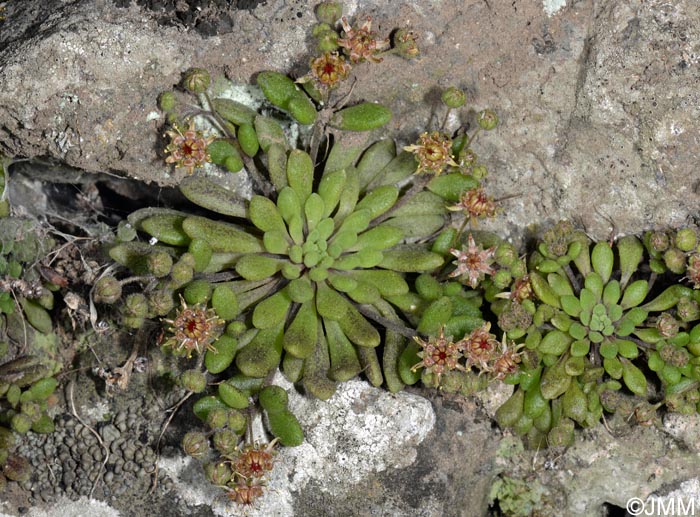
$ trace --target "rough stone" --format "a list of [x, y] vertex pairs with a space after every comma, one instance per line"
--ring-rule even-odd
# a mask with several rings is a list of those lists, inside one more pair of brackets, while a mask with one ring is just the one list
[[[616, 232], [633, 233], [655, 226], [678, 225], [695, 212], [699, 187], [693, 171], [699, 152], [693, 136], [698, 133], [698, 51], [700, 16], [694, 0], [600, 1], [526, 3], [505, 1], [473, 2], [466, 8], [456, 0], [435, 0], [429, 17], [422, 2], [403, 2], [399, 8], [362, 1], [348, 2], [349, 15], [372, 15], [383, 33], [396, 26], [409, 27], [420, 34], [421, 58], [409, 63], [391, 55], [378, 65], [358, 65], [353, 99], [383, 99], [395, 114], [388, 131], [407, 143], [437, 120], [436, 88], [454, 85], [467, 89], [471, 111], [450, 119], [450, 129], [473, 122], [474, 111], [492, 106], [503, 121], [498, 130], [480, 136], [474, 147], [492, 171], [487, 188], [497, 196], [520, 195], [505, 202], [503, 216], [485, 226], [516, 238], [527, 237], [528, 227], [564, 218], [580, 220], [595, 237], [607, 237], [614, 219]], [[32, 2], [9, 2], [0, 47], [0, 150], [21, 157], [47, 156], [89, 171], [115, 173], [167, 185], [181, 178], [164, 167], [157, 153], [163, 119], [155, 107], [158, 92], [173, 87], [188, 66], [202, 66], [246, 85], [259, 69], [275, 69], [302, 76], [310, 52], [307, 34], [313, 22], [312, 1], [268, 2], [248, 10], [232, 9], [220, 12], [236, 30], [197, 31], [178, 18], [165, 25], [160, 16], [133, 3], [123, 8], [104, 0], [52, 1], [53, 9], [32, 9]]]
[[[325, 493], [332, 498], [340, 497], [352, 491], [354, 486], [367, 477], [391, 468], [409, 467], [417, 457], [416, 447], [423, 441], [435, 423], [435, 416], [429, 402], [423, 398], [406, 393], [393, 394], [374, 388], [361, 381], [349, 381], [341, 385], [335, 395], [326, 402], [301, 396], [280, 374], [273, 381], [289, 391], [289, 409], [297, 415], [305, 433], [304, 443], [297, 447], [280, 449], [266, 494], [252, 510], [251, 515], [292, 515], [295, 499], [292, 494], [310, 487]], [[214, 494], [222, 492], [204, 479], [201, 464], [187, 460], [161, 460], [159, 465], [177, 480], [179, 493], [191, 504], [202, 504], [215, 500]], [[226, 515], [227, 504], [214, 502], [212, 509], [216, 515]]]

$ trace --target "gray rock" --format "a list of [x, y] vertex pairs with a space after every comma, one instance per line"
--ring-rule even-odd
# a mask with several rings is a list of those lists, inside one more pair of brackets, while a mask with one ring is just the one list
[[[331, 499], [347, 495], [362, 480], [385, 470], [409, 467], [417, 458], [417, 446], [427, 437], [435, 422], [435, 416], [429, 402], [423, 398], [406, 393], [392, 394], [372, 387], [361, 381], [350, 381], [340, 386], [336, 394], [326, 402], [310, 399], [297, 394], [288, 382], [279, 374], [274, 381], [287, 389], [290, 395], [289, 407], [299, 418], [305, 433], [305, 441], [301, 446], [280, 449], [270, 478], [269, 487], [261, 501], [252, 508], [253, 515], [292, 515], [294, 502], [293, 493], [310, 488], [326, 493]], [[210, 504], [221, 491], [204, 480], [201, 464], [187, 460], [166, 460], [161, 458], [160, 467], [177, 479], [178, 493], [191, 504]], [[211, 506], [217, 515], [226, 515], [226, 505], [214, 502]]]
[[[608, 237], [614, 219], [617, 232], [630, 233], [656, 226], [681, 224], [697, 205], [699, 185], [693, 171], [699, 154], [694, 139], [699, 129], [697, 80], [700, 15], [693, 0], [635, 2], [560, 2], [540, 3], [476, 2], [466, 11], [458, 0], [442, 0], [428, 17], [422, 2], [404, 2], [399, 8], [362, 1], [347, 3], [349, 15], [371, 14], [385, 33], [392, 26], [408, 26], [420, 33], [421, 58], [410, 63], [390, 55], [380, 65], [359, 65], [353, 98], [385, 99], [395, 114], [390, 130], [407, 143], [431, 125], [430, 116], [437, 110], [435, 88], [455, 84], [468, 90], [470, 109], [495, 108], [503, 124], [478, 139], [474, 148], [491, 169], [488, 188], [495, 196], [520, 195], [503, 203], [504, 214], [484, 227], [522, 239], [528, 226], [564, 218], [581, 220], [596, 238]], [[313, 22], [311, 2], [268, 2], [251, 10], [229, 10], [216, 35], [160, 24], [158, 15], [132, 4], [128, 9], [103, 0], [51, 1], [52, 7], [32, 8], [33, 2], [8, 3], [5, 16], [17, 23], [4, 23], [0, 44], [0, 120], [0, 149], [10, 155], [27, 157], [46, 156], [90, 172], [108, 171], [162, 184], [176, 183], [182, 176], [167, 169], [156, 155], [163, 118], [156, 108], [158, 92], [176, 85], [186, 67], [202, 66], [244, 84], [260, 69], [276, 69], [302, 76], [307, 58], [307, 34]], [[473, 122], [473, 112], [450, 117], [449, 129]]]

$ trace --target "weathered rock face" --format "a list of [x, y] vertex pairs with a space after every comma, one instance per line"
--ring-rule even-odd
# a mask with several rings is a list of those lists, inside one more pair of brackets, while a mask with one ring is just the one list
[[[617, 232], [638, 232], [649, 227], [682, 223], [700, 200], [694, 166], [698, 157], [698, 51], [700, 14], [693, 0], [616, 2], [612, 1], [526, 2], [488, 1], [465, 4], [456, 0], [435, 0], [429, 4], [409, 1], [398, 6], [360, 1], [345, 4], [349, 15], [372, 15], [379, 32], [386, 35], [392, 27], [408, 27], [420, 33], [421, 59], [410, 63], [392, 55], [379, 64], [358, 66], [353, 99], [383, 99], [395, 112], [390, 132], [406, 143], [441, 118], [435, 88], [453, 84], [467, 89], [474, 110], [492, 106], [503, 121], [496, 131], [480, 137], [475, 149], [490, 166], [489, 189], [498, 197], [518, 194], [504, 203], [504, 215], [486, 227], [523, 238], [527, 227], [562, 218], [580, 219], [596, 237], [607, 237], [614, 219]], [[47, 7], [44, 2], [9, 2], [0, 37], [0, 150], [10, 155], [26, 157], [48, 156], [87, 171], [116, 173], [166, 185], [176, 180], [159, 157], [163, 120], [156, 108], [157, 93], [176, 84], [188, 66], [205, 66], [245, 84], [261, 69], [278, 69], [302, 76], [313, 49], [307, 48], [314, 1], [241, 2], [244, 9], [229, 7], [227, 2], [209, 2], [206, 10], [196, 2], [182, 2], [168, 12], [169, 2], [83, 0], [54, 1]], [[466, 114], [461, 120], [451, 117], [449, 128], [474, 121]]]
[[[541, 2], [434, 0], [396, 3], [355, 0], [345, 3], [349, 17], [371, 15], [381, 36], [394, 27], [408, 27], [420, 34], [421, 59], [410, 62], [388, 55], [381, 64], [357, 66], [352, 100], [383, 100], [395, 113], [388, 132], [406, 145], [424, 130], [436, 127], [443, 116], [437, 89], [454, 84], [467, 90], [473, 111], [449, 118], [448, 129], [475, 122], [473, 113], [489, 106], [498, 112], [502, 122], [496, 130], [480, 136], [474, 147], [491, 170], [487, 189], [496, 197], [517, 196], [503, 202], [504, 213], [484, 227], [521, 240], [536, 226], [562, 218], [579, 219], [596, 238], [608, 237], [613, 220], [618, 232], [633, 233], [652, 227], [679, 224], [697, 213], [700, 188], [695, 170], [699, 153], [700, 10], [695, 0], [548, 0]], [[314, 50], [308, 47], [315, 0], [229, 2], [113, 0], [28, 0], [7, 3], [0, 31], [0, 152], [16, 157], [46, 157], [93, 173], [112, 173], [162, 185], [178, 182], [159, 155], [164, 119], [155, 106], [158, 93], [179, 83], [183, 71], [192, 66], [206, 67], [239, 83], [251, 83], [255, 72], [272, 68], [301, 77]], [[438, 412], [435, 429], [421, 445], [410, 443], [405, 463], [381, 457], [382, 468], [364, 469], [361, 478], [333, 479], [333, 473], [312, 480], [308, 463], [301, 471], [304, 450], [315, 447], [338, 464], [343, 461], [335, 447], [359, 428], [336, 427], [330, 441], [323, 442], [311, 431], [303, 452], [288, 451], [284, 473], [296, 479], [299, 498], [283, 503], [300, 514], [343, 500], [349, 509], [360, 500], [378, 511], [400, 515], [419, 509], [445, 515], [470, 515], [470, 509], [483, 510], [485, 492], [498, 468], [491, 463], [497, 431], [466, 416], [473, 408]], [[604, 501], [623, 506], [626, 499], [697, 475], [693, 461], [669, 439], [658, 440], [651, 428], [622, 440], [609, 438], [600, 426], [564, 457], [565, 469], [538, 464], [554, 491], [559, 482], [571, 513], [597, 515]], [[319, 418], [314, 428], [327, 429], [338, 416], [329, 409], [304, 407], [307, 418]], [[594, 492], [569, 477], [569, 469], [595, 481]], [[373, 415], [371, 409], [353, 405], [356, 423]], [[659, 480], [642, 493], [636, 491], [653, 473]], [[680, 437], [695, 436], [688, 428], [669, 425]], [[400, 445], [426, 436], [405, 431]], [[411, 407], [398, 400], [386, 411], [408, 411]], [[412, 461], [419, 456], [411, 469], [392, 469]], [[330, 491], [344, 483], [346, 492]], [[295, 398], [300, 408], [310, 402]], [[372, 389], [373, 404], [381, 396]]]

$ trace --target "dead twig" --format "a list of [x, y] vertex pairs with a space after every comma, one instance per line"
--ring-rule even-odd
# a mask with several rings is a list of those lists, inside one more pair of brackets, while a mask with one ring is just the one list
[[156, 459], [154, 463], [153, 478], [151, 489], [149, 490], [149, 494], [153, 493], [157, 487], [158, 481], [158, 463], [160, 456], [160, 444], [164, 434], [178, 410], [193, 394], [193, 392], [189, 392], [173, 406], [167, 410], [171, 413], [164, 423], [155, 446], [156, 455]]

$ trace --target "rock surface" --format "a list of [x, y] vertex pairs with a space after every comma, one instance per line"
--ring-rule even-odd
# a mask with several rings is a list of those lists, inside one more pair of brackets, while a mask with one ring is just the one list
[[[504, 213], [484, 226], [520, 243], [541, 225], [563, 218], [580, 220], [595, 238], [608, 237], [613, 219], [617, 233], [634, 233], [649, 228], [680, 224], [697, 214], [700, 186], [695, 169], [699, 153], [700, 12], [695, 0], [579, 0], [534, 2], [436, 0], [395, 3], [355, 0], [346, 3], [348, 16], [371, 15], [382, 36], [395, 27], [408, 27], [420, 34], [421, 58], [411, 63], [390, 55], [379, 65], [359, 65], [352, 100], [383, 100], [395, 114], [388, 132], [405, 145], [441, 120], [437, 89], [454, 84], [468, 90], [471, 112], [449, 118], [449, 129], [474, 122], [474, 112], [491, 106], [502, 120], [497, 130], [481, 135], [474, 147], [489, 167], [488, 189], [495, 197], [518, 196], [503, 202]], [[301, 76], [312, 53], [308, 32], [314, 20], [311, 0], [232, 2], [159, 2], [170, 9], [156, 9], [157, 2], [118, 0], [31, 0], [6, 3], [0, 34], [0, 151], [11, 156], [49, 159], [93, 173], [111, 173], [165, 186], [178, 182], [159, 156], [163, 118], [156, 108], [157, 94], [178, 84], [184, 69], [199, 65], [246, 85], [259, 70], [274, 69]], [[278, 515], [320, 515], [319, 508], [330, 507], [339, 513], [352, 508], [393, 515], [481, 515], [486, 510], [488, 488], [495, 475], [513, 466], [495, 460], [499, 434], [467, 401], [438, 398], [432, 404], [402, 394], [397, 397], [353, 383], [338, 396], [339, 405], [325, 405], [294, 397], [293, 404], [307, 416], [307, 444], [282, 454], [271, 494]], [[563, 456], [523, 454], [519, 469], [530, 469], [521, 477], [546, 484], [561, 514], [600, 515], [603, 503], [623, 507], [627, 500], [675, 487], [692, 492], [698, 485], [696, 423], [679, 420], [665, 423], [671, 438], [650, 427], [612, 438], [600, 425]], [[190, 504], [211, 504], [218, 492], [203, 483], [198, 465], [173, 458], [162, 467], [197, 486]], [[185, 503], [170, 513], [184, 516], [189, 510]], [[401, 424], [420, 420], [422, 428]], [[207, 505], [197, 515], [211, 515]], [[314, 454], [326, 463], [313, 464]]]
[[[476, 150], [492, 169], [488, 188], [497, 197], [520, 196], [504, 202], [504, 215], [488, 227], [522, 239], [530, 227], [562, 218], [579, 219], [596, 238], [608, 237], [614, 219], [616, 232], [631, 233], [656, 226], [677, 225], [693, 214], [699, 198], [695, 167], [698, 157], [698, 52], [700, 16], [694, 0], [631, 2], [602, 1], [532, 2], [436, 0], [430, 3], [406, 2], [397, 7], [362, 1], [347, 2], [348, 15], [372, 15], [382, 35], [394, 27], [409, 27], [420, 34], [421, 58], [410, 63], [391, 55], [378, 65], [359, 65], [353, 99], [381, 99], [395, 112], [391, 132], [406, 144], [439, 119], [436, 88], [454, 84], [467, 89], [473, 110], [491, 107], [499, 113], [502, 125], [477, 141]], [[185, 68], [201, 65], [245, 84], [261, 69], [277, 69], [300, 77], [310, 56], [308, 31], [313, 22], [312, 1], [242, 2], [248, 9], [227, 8], [224, 1], [197, 12], [197, 2], [183, 2], [173, 13], [144, 8], [158, 3], [96, 0], [54, 0], [50, 2], [9, 2], [0, 40], [0, 150], [12, 156], [54, 158], [81, 169], [125, 175], [164, 185], [177, 181], [158, 156], [163, 120], [155, 106], [158, 93], [177, 84]], [[472, 114], [450, 118], [450, 128], [473, 121]]]

